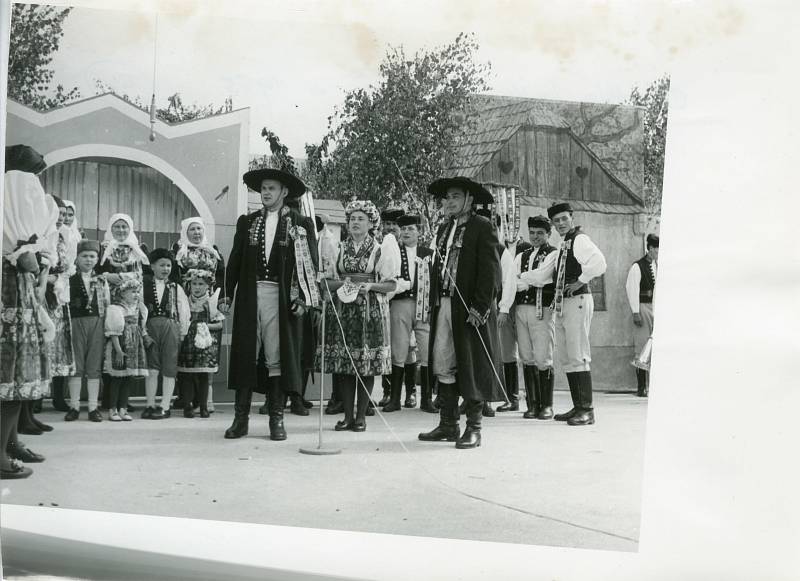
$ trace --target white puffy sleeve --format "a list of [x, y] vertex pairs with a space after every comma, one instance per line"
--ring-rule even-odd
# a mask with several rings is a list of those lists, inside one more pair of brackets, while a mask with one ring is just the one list
[[119, 336], [123, 333], [125, 324], [123, 308], [117, 305], [110, 305], [106, 311], [105, 322], [105, 333], [106, 337]]
[[377, 274], [378, 281], [382, 282], [389, 281], [394, 281], [400, 276], [401, 260], [399, 245], [396, 239], [391, 233], [385, 236], [383, 241], [379, 248], [380, 254], [375, 265], [375, 271]]
[[[191, 322], [191, 313], [188, 300], [184, 290], [181, 285], [177, 284], [176, 283], [177, 306], [181, 336], [185, 336], [189, 330]], [[221, 289], [217, 289], [218, 292]]]
[[211, 322], [220, 322], [225, 320], [225, 315], [221, 313], [218, 309], [218, 303], [220, 290], [219, 288], [209, 297], [209, 306], [210, 318]]

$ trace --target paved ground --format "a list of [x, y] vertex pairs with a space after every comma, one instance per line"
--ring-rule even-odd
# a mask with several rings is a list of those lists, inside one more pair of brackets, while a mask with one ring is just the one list
[[[594, 395], [598, 423], [590, 427], [569, 427], [561, 422], [524, 420], [520, 411], [484, 420], [483, 446], [476, 450], [455, 450], [453, 444], [418, 442], [416, 433], [433, 428], [438, 416], [408, 409], [384, 416], [407, 450], [400, 445], [377, 416], [368, 419], [367, 433], [334, 432], [331, 427], [340, 416], [323, 416], [324, 445], [342, 449], [337, 456], [311, 456], [298, 453], [300, 447], [316, 448], [318, 440], [316, 407], [309, 417], [286, 416], [288, 441], [269, 442], [265, 416], [251, 415], [250, 437], [227, 441], [221, 437], [232, 418], [232, 407], [222, 404], [209, 420], [174, 417], [169, 420], [92, 424], [83, 410], [80, 421], [64, 424], [61, 413], [46, 411], [38, 417], [57, 428], [47, 435], [24, 437], [29, 447], [48, 457], [28, 480], [2, 482], [2, 502], [7, 503], [320, 528], [601, 549], [636, 551], [639, 535], [646, 401], [629, 394], [599, 394]], [[556, 411], [568, 408], [569, 393], [555, 392]]]

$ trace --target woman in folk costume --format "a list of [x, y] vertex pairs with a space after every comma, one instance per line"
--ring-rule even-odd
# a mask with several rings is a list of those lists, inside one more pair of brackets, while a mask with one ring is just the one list
[[149, 260], [141, 248], [134, 230], [134, 224], [132, 218], [126, 214], [119, 213], [111, 216], [106, 229], [102, 246], [102, 255], [97, 268], [97, 272], [104, 275], [112, 290], [126, 280], [136, 278], [141, 284], [142, 278], [142, 267], [149, 264]]
[[[395, 244], [382, 247], [372, 234], [379, 221], [379, 213], [371, 201], [352, 201], [345, 210], [350, 237], [339, 245], [338, 255], [333, 261], [324, 256], [321, 262], [332, 266], [324, 275], [323, 292], [332, 307], [326, 310], [324, 352], [321, 344], [317, 351], [318, 370], [336, 375], [344, 408], [345, 419], [336, 424], [335, 430], [366, 431], [365, 417], [375, 377], [391, 373], [388, 293], [395, 291], [400, 269], [399, 250]], [[354, 400], [358, 400], [355, 420], [353, 414]], [[325, 367], [321, 369], [323, 354]]]
[[76, 272], [75, 260], [77, 257], [77, 247], [83, 237], [78, 226], [77, 215], [77, 208], [74, 202], [67, 200], [63, 200], [65, 208], [65, 213], [62, 226], [59, 231], [64, 240], [66, 257], [67, 273], [70, 276]]
[[[219, 253], [208, 240], [205, 223], [201, 217], [191, 217], [181, 221], [180, 238], [176, 255], [176, 261], [179, 267], [180, 280], [184, 282], [188, 271], [195, 269], [210, 272], [213, 276], [209, 286], [209, 293], [213, 293], [217, 289], [224, 293], [224, 282], [225, 270], [224, 263]], [[222, 328], [211, 333], [215, 336], [216, 360], [219, 361], [220, 350], [222, 341]], [[209, 376], [207, 407], [208, 411], [213, 413], [213, 391], [212, 378]], [[188, 297], [190, 289], [185, 285], [184, 290]], [[178, 390], [178, 399], [182, 400], [183, 394]]]
[[47, 167], [41, 156], [29, 147], [18, 145], [6, 148], [5, 200], [3, 228], [2, 288], [0, 292], [0, 479], [26, 478], [33, 472], [19, 462], [42, 462], [44, 458], [28, 450], [17, 438], [18, 420], [23, 402], [28, 404], [48, 394], [51, 375], [47, 343], [54, 339], [54, 327], [43, 305], [47, 277], [53, 256], [48, 239], [55, 230], [58, 209], [53, 200], [46, 195], [36, 174]]

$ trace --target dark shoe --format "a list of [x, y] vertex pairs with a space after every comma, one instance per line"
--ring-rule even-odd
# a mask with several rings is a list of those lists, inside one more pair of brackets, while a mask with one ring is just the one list
[[438, 413], [438, 410], [433, 403], [429, 400], [425, 401], [424, 398], [420, 404], [420, 410], [424, 412], [431, 413]]
[[479, 429], [477, 430], [468, 426], [467, 426], [463, 435], [456, 441], [456, 448], [461, 449], [468, 449], [480, 447], [481, 443], [481, 433]]
[[495, 417], [495, 412], [488, 401], [483, 403], [482, 413], [483, 417]]
[[89, 421], [95, 422], [98, 423], [103, 421], [102, 419], [102, 415], [99, 409], [97, 409], [89, 411], [88, 416]]
[[313, 403], [307, 400], [303, 397], [301, 395], [301, 400], [303, 405], [306, 409], [310, 409], [313, 408]]
[[554, 376], [552, 368], [545, 370], [536, 370], [537, 376], [539, 380], [540, 409], [538, 414], [536, 415], [536, 419], [545, 420], [549, 420], [553, 418], [553, 411], [552, 407], [553, 401], [553, 386]]
[[268, 415], [268, 405], [266, 402], [261, 406], [259, 407], [258, 412], [261, 415]]
[[595, 419], [593, 410], [579, 410], [577, 414], [570, 418], [566, 423], [571, 426], [590, 425], [595, 423]]
[[538, 415], [536, 415], [536, 419], [543, 420], [549, 420], [553, 418], [553, 412], [552, 407], [548, 406], [542, 408]]
[[200, 414], [199, 412], [200, 417], [205, 419], [210, 417], [210, 413], [206, 406], [200, 406]]
[[393, 401], [391, 401], [383, 407], [383, 412], [385, 413], [389, 413], [397, 411], [399, 411], [403, 408], [399, 405], [400, 404]]
[[54, 430], [53, 426], [45, 424], [37, 419], [36, 417], [33, 417], [32, 421], [33, 421], [34, 426], [43, 432], [50, 432]]
[[249, 419], [245, 417], [246, 418], [234, 418], [232, 425], [226, 431], [224, 435], [224, 439], [237, 439], [246, 436], [248, 433], [249, 423]]
[[63, 412], [67, 412], [71, 409], [67, 403], [63, 400], [57, 400], [53, 399], [52, 403], [54, 410]]
[[353, 420], [348, 421], [342, 420], [337, 422], [334, 428], [335, 431], [351, 431], [354, 424]]
[[369, 406], [368, 406], [365, 412], [365, 415], [368, 416], [373, 416], [375, 415], [375, 411], [373, 407]]
[[143, 411], [141, 415], [142, 420], [143, 419], [152, 419], [153, 414], [155, 410], [154, 407], [148, 406]]
[[438, 426], [431, 431], [426, 433], [420, 433], [417, 438], [422, 441], [440, 441], [455, 442], [458, 440], [460, 431], [458, 424], [452, 425], [444, 425], [440, 423]]
[[300, 416], [308, 416], [310, 411], [304, 406], [302, 398], [299, 394], [291, 394], [291, 402], [290, 413]]
[[[382, 407], [389, 403], [391, 396], [391, 381], [390, 377], [384, 376], [382, 378], [383, 398], [378, 402], [378, 406]], [[394, 367], [393, 365], [392, 371], [394, 371]]]
[[64, 418], [64, 421], [69, 422], [77, 420], [79, 418], [80, 414], [79, 410], [73, 409], [75, 408], [70, 408], [68, 412], [66, 414]]
[[182, 397], [178, 396], [172, 403], [172, 408], [175, 409], [181, 409], [185, 407], [184, 404]]
[[366, 421], [362, 420], [363, 421], [354, 421], [352, 424], [351, 431], [356, 432], [365, 432], [366, 430]]
[[32, 469], [25, 466], [19, 465], [14, 465], [11, 469], [7, 470], [3, 469], [0, 469], [0, 479], [4, 480], [17, 479], [23, 479], [29, 477], [33, 473]]
[[513, 402], [502, 404], [495, 410], [498, 412], [519, 411], [519, 401], [511, 401]]
[[26, 463], [40, 463], [45, 461], [45, 457], [30, 450], [18, 441], [16, 444], [9, 443], [7, 450], [9, 456], [13, 459]]
[[337, 401], [335, 402], [329, 402], [325, 410], [325, 415], [336, 415], [344, 412], [344, 407], [342, 402]]
[[573, 407], [572, 409], [567, 412], [561, 414], [557, 414], [553, 417], [555, 421], [568, 421], [580, 411]]
[[417, 401], [416, 397], [414, 393], [410, 394], [408, 394], [405, 400], [404, 405], [405, 408], [415, 408], [417, 403]]
[[287, 439], [287, 434], [284, 427], [283, 419], [279, 417], [270, 417], [269, 424], [270, 436], [270, 440], [277, 441], [282, 441]]
[[45, 432], [32, 424], [22, 427], [18, 427], [17, 433], [27, 435], [40, 435]]
[[528, 419], [536, 419], [537, 415], [531, 410], [528, 410], [523, 413], [523, 418]]
[[157, 420], [164, 419], [168, 417], [169, 412], [167, 409], [166, 413], [161, 406], [157, 406], [152, 409], [150, 416], [146, 419]]
[[193, 407], [189, 406], [185, 406], [183, 410], [183, 417], [186, 418], [191, 419], [195, 417]]
[[165, 410], [163, 410], [163, 418], [166, 419], [171, 417], [171, 410], [167, 409]]

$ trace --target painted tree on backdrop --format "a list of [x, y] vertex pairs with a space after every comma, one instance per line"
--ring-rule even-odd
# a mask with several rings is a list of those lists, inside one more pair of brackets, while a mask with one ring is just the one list
[[656, 218], [660, 216], [662, 195], [668, 113], [668, 98], [670, 83], [670, 77], [665, 75], [652, 83], [642, 94], [637, 87], [633, 89], [628, 101], [631, 105], [637, 105], [645, 108], [644, 132], [644, 187], [645, 203], [649, 216]]
[[12, 4], [8, 70], [8, 97], [39, 110], [45, 110], [60, 106], [81, 97], [77, 87], [67, 90], [59, 83], [54, 90], [51, 86], [55, 72], [48, 66], [57, 52], [64, 33], [63, 24], [72, 9], [41, 5]]
[[[388, 49], [380, 68], [380, 80], [377, 85], [351, 91], [345, 95], [344, 103], [328, 118], [328, 131], [319, 144], [306, 144], [307, 165], [303, 177], [321, 197], [333, 197], [345, 203], [354, 197], [370, 199], [382, 208], [391, 204], [417, 210], [417, 201], [428, 201], [427, 196], [421, 196], [430, 182], [443, 174], [453, 164], [456, 148], [471, 126], [466, 113], [474, 96], [489, 89], [486, 79], [491, 64], [476, 62], [478, 44], [473, 35], [461, 34], [452, 43], [440, 48], [418, 52], [410, 58], [401, 47]], [[406, 186], [398, 171], [398, 166], [416, 199], [408, 199]], [[426, 205], [422, 210], [429, 218], [432, 210]]]

